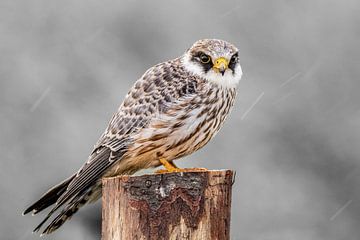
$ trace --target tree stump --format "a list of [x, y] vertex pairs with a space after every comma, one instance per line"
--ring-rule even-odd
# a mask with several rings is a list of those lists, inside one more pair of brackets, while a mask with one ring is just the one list
[[233, 170], [217, 170], [215, 171], [197, 171], [174, 173], [154, 174], [139, 176], [120, 176], [103, 179], [102, 216], [102, 240], [128, 240], [190, 239], [221, 240], [230, 239], [230, 227], [231, 193], [233, 181]]

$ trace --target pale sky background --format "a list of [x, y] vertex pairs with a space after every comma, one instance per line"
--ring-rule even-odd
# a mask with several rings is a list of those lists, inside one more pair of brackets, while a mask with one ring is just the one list
[[[152, 65], [180, 55], [197, 40], [203, 38], [220, 38], [238, 45], [244, 76], [240, 83], [238, 99], [232, 113], [224, 127], [212, 142], [199, 152], [177, 162], [182, 167], [205, 167], [211, 169], [229, 168], [238, 171], [233, 191], [232, 220], [231, 226], [232, 240], [340, 240], [359, 239], [360, 233], [360, 66], [360, 1], [311, 0], [295, 1], [284, 0], [202, 1], [163, 1], [67, 0], [63, 1], [33, 0], [0, 0], [0, 189], [0, 239], [9, 240], [40, 239], [32, 231], [44, 215], [22, 217], [21, 212], [51, 186], [67, 177], [82, 165], [112, 115], [135, 80]], [[100, 239], [100, 203], [84, 208], [57, 232], [46, 239]]]

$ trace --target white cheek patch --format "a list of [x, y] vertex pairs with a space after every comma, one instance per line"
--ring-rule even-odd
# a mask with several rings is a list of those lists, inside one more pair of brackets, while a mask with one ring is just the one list
[[238, 84], [241, 79], [242, 75], [242, 70], [240, 64], [237, 64], [235, 69], [235, 73], [234, 75], [231, 69], [227, 69], [224, 75], [221, 74], [216, 72], [212, 69], [211, 69], [206, 73], [204, 73], [202, 67], [197, 64], [192, 62], [189, 55], [185, 54], [182, 61], [185, 68], [186, 69], [190, 72], [209, 81], [219, 85], [226, 88], [235, 88]]
[[197, 75], [203, 77], [204, 77], [204, 73], [202, 67], [197, 64], [193, 63], [190, 59], [190, 56], [187, 54], [185, 54], [182, 59], [182, 62], [186, 70], [187, 70], [195, 75]]

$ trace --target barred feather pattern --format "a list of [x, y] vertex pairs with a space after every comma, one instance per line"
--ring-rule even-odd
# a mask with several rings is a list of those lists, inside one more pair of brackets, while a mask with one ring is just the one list
[[[221, 40], [200, 40], [181, 57], [158, 64], [146, 71], [130, 90], [118, 110], [111, 119], [105, 131], [96, 144], [87, 162], [70, 178], [44, 194], [41, 198], [27, 209], [24, 213], [32, 212], [36, 213], [55, 203], [51, 211], [34, 231], [38, 231], [54, 212], [62, 207], [60, 214], [55, 217], [42, 233], [47, 234], [59, 228], [64, 222], [72, 217], [83, 205], [96, 201], [101, 195], [101, 178], [122, 174], [132, 174], [139, 170], [160, 165], [159, 158], [165, 158], [171, 161], [190, 154], [201, 148], [212, 139], [222, 126], [234, 103], [236, 94], [236, 86], [232, 84], [231, 74], [235, 75], [235, 71], [224, 76], [227, 84], [222, 84], [220, 75], [218, 81], [213, 73], [211, 81], [190, 71], [187, 67], [186, 57], [199, 51], [204, 51], [220, 55], [224, 54], [228, 57], [238, 52], [234, 46]], [[236, 83], [240, 80], [234, 78]]]
[[211, 140], [220, 129], [229, 113], [235, 99], [236, 93], [235, 89], [230, 89], [218, 88], [215, 86], [204, 86], [203, 93], [182, 101], [174, 105], [156, 119], [151, 122], [148, 127], [134, 136], [136, 140], [129, 150], [132, 159], [137, 159], [150, 167], [158, 165], [159, 156], [169, 160], [173, 160], [192, 153], [204, 146], [207, 142]]
[[128, 149], [123, 158], [108, 174], [116, 175], [122, 172], [125, 165], [129, 169], [140, 169], [158, 166], [160, 157], [172, 160], [188, 155], [204, 146], [220, 129], [233, 106], [236, 95], [236, 88], [227, 88], [190, 74], [184, 67], [180, 58], [157, 65], [151, 69], [138, 81], [127, 95], [116, 116], [112, 119], [106, 131], [107, 141], [112, 147], [115, 143], [109, 139], [122, 137], [127, 134], [129, 140]]

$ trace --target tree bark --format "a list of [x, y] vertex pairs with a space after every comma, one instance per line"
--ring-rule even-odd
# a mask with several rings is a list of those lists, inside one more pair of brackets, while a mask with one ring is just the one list
[[197, 171], [174, 173], [154, 174], [139, 176], [120, 176], [103, 179], [102, 218], [102, 240], [134, 240], [138, 239], [145, 240], [174, 239], [214, 239], [221, 240], [230, 239], [230, 227], [231, 193], [233, 181], [233, 170], [217, 170], [215, 171]]

